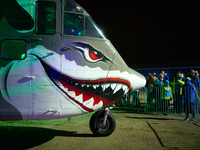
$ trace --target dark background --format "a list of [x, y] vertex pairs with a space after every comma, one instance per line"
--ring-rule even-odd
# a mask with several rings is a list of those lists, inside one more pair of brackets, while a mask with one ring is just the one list
[[178, 1], [154, 0], [143, 1], [145, 0], [128, 0], [124, 1], [118, 0], [76, 0], [91, 16], [102, 30], [118, 51], [128, 65], [141, 64], [183, 62], [199, 61], [200, 51], [200, 37], [199, 39], [200, 27], [199, 23], [200, 17], [200, 6], [198, 0]]

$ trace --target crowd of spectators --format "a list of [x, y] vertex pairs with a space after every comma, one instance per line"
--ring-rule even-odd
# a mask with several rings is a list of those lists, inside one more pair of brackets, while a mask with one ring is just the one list
[[196, 93], [198, 97], [200, 86], [199, 74], [198, 71], [191, 70], [188, 74], [184, 75], [180, 70], [177, 70], [175, 75], [170, 77], [166, 74], [164, 70], [162, 70], [158, 77], [152, 75], [148, 77], [147, 84], [148, 94], [147, 101], [149, 108], [149, 109], [153, 109], [158, 112], [163, 112], [163, 114], [167, 114], [168, 108], [171, 100], [173, 100], [173, 104], [174, 112], [178, 114], [182, 113], [180, 112], [185, 112], [186, 116], [186, 121], [188, 120], [189, 116], [189, 112], [192, 112], [192, 116], [194, 120], [195, 118], [195, 108], [194, 110], [195, 105], [195, 101]]

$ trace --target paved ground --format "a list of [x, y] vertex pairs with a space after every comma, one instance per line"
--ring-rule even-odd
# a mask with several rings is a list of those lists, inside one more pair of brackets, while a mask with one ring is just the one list
[[184, 118], [175, 116], [164, 116], [160, 114], [152, 114], [138, 113], [128, 110], [111, 110], [112, 113], [116, 119], [117, 125], [115, 131], [110, 136], [106, 137], [94, 137], [89, 128], [89, 120], [92, 114], [85, 115], [83, 116], [75, 117], [69, 122], [65, 119], [41, 121], [12, 121], [0, 122], [0, 145], [6, 149], [26, 149], [37, 150], [62, 149], [69, 150], [67, 149], [79, 150], [90, 149], [94, 150], [103, 149], [115, 150], [144, 149], [152, 150], [159, 149], [189, 149], [193, 150], [196, 149], [200, 149], [200, 122], [196, 126], [193, 121], [184, 122]]

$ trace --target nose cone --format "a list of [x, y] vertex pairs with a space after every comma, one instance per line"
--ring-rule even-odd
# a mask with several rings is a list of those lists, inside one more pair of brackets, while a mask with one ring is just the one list
[[146, 80], [144, 76], [137, 72], [131, 69], [130, 68], [131, 78], [130, 80], [131, 84], [131, 90], [130, 91], [132, 92], [138, 90], [142, 88], [146, 85]]

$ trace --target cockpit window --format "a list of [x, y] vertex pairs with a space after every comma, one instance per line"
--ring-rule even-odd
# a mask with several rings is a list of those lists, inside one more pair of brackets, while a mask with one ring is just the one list
[[92, 20], [92, 19], [88, 14], [85, 19], [85, 36], [94, 37], [100, 38], [104, 38], [105, 40], [105, 37], [101, 31], [97, 26]]
[[101, 38], [105, 39], [105, 37], [101, 31], [94, 22], [90, 16], [82, 7], [72, 0], [66, 0], [66, 3], [64, 9], [64, 33], [65, 35], [82, 36], [86, 36], [90, 37]]
[[52, 2], [44, 1], [38, 1], [37, 4], [37, 22], [36, 31], [41, 34], [54, 34], [56, 29], [56, 3]]
[[66, 13], [64, 15], [64, 34], [67, 35], [71, 35], [82, 36], [84, 35], [83, 30], [84, 32], [84, 15], [82, 14]]

